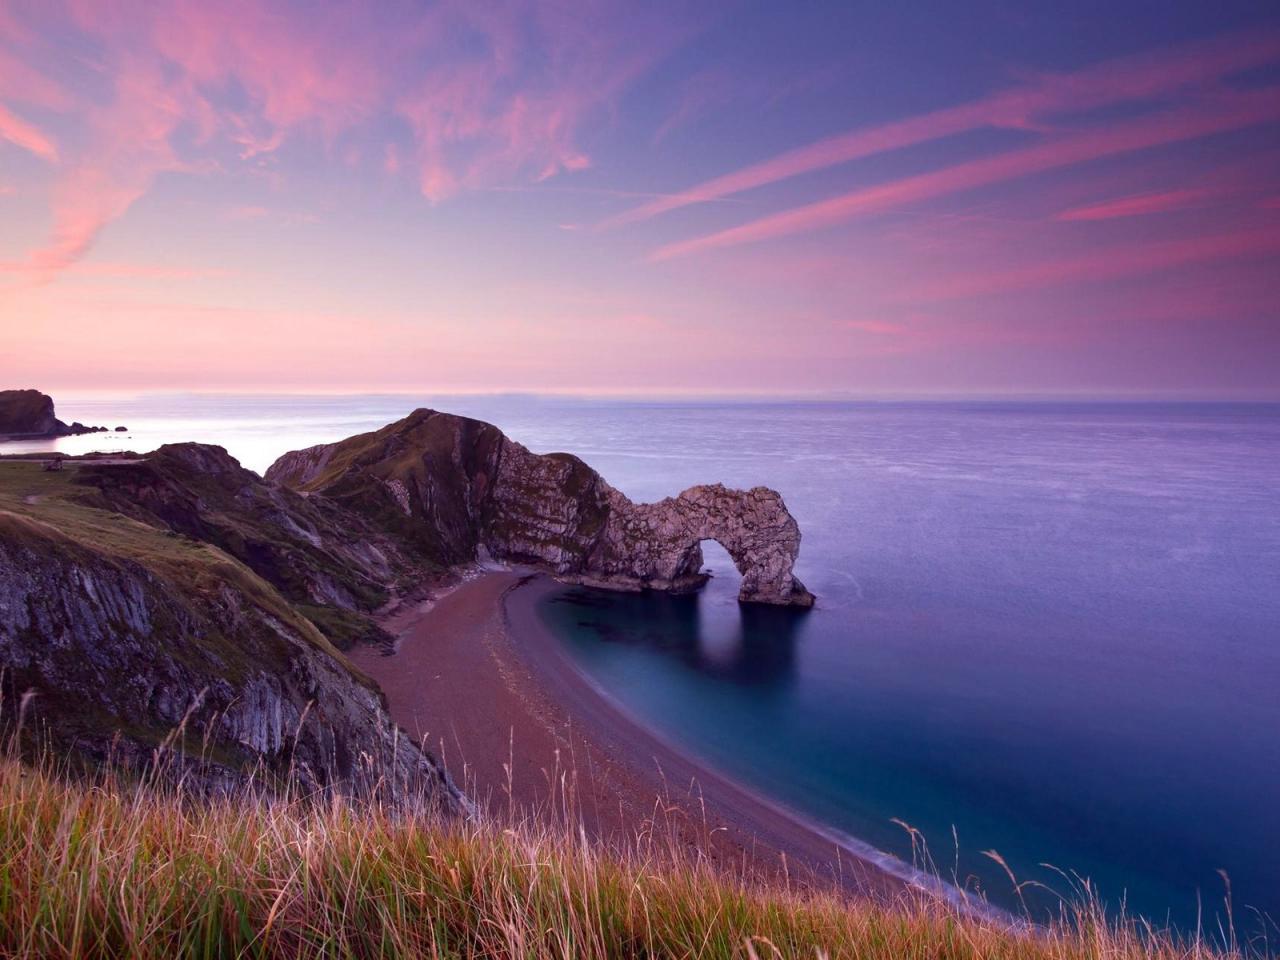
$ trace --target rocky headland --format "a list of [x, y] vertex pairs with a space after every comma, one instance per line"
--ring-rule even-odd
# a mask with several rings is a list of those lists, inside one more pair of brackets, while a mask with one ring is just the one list
[[41, 439], [104, 432], [109, 429], [104, 426], [87, 426], [77, 421], [68, 425], [56, 417], [54, 403], [51, 397], [34, 389], [0, 390], [0, 441], [15, 439]]
[[376, 432], [285, 454], [265, 472], [268, 481], [308, 494], [318, 494], [354, 509], [388, 532], [410, 538], [426, 555], [445, 565], [487, 558], [543, 566], [561, 579], [617, 589], [689, 590], [703, 584], [701, 541], [714, 539], [726, 548], [742, 577], [740, 601], [811, 607], [815, 599], [792, 572], [800, 546], [800, 529], [777, 492], [760, 486], [743, 492], [718, 485], [696, 486], [654, 504], [635, 504], [580, 459], [567, 453], [534, 454], [488, 423], [423, 409]]

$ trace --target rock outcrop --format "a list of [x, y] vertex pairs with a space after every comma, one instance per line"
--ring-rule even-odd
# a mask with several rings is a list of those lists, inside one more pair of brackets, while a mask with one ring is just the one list
[[86, 426], [78, 421], [68, 425], [57, 419], [52, 398], [34, 389], [0, 390], [0, 439], [41, 439], [107, 431], [105, 426]]
[[581, 460], [568, 454], [535, 455], [488, 423], [420, 409], [404, 419], [373, 433], [285, 454], [266, 472], [267, 480], [309, 494], [319, 494], [367, 518], [387, 534], [402, 537], [438, 563], [449, 565], [485, 557], [544, 566], [563, 579], [618, 589], [690, 590], [703, 583], [701, 541], [711, 539], [724, 545], [742, 576], [741, 601], [810, 606], [814, 598], [793, 574], [801, 533], [779, 493], [760, 486], [743, 492], [718, 485], [695, 487], [655, 504], [634, 504]]
[[[313, 604], [291, 603], [280, 588], [212, 540], [219, 537], [267, 570], [297, 562], [300, 579], [283, 585], [309, 598], [328, 581], [357, 597], [364, 572], [349, 580], [325, 566], [359, 561], [359, 546], [326, 555], [323, 539], [334, 534], [318, 512], [290, 514], [301, 497], [271, 489], [280, 506], [251, 522], [251, 502], [263, 483], [219, 449], [183, 444], [134, 467], [77, 466], [69, 478], [48, 479], [34, 463], [2, 464], [0, 480], [0, 706], [11, 725], [22, 714], [22, 728], [36, 750], [49, 742], [94, 764], [108, 761], [137, 770], [162, 768], [209, 792], [252, 783], [263, 789], [370, 796], [393, 805], [461, 812], [467, 804], [435, 761], [391, 724], [380, 693], [333, 645]], [[139, 501], [131, 516], [114, 509], [112, 503], [134, 495]], [[279, 523], [279, 539], [265, 545], [254, 538]], [[235, 497], [248, 501], [239, 512], [226, 508]]]

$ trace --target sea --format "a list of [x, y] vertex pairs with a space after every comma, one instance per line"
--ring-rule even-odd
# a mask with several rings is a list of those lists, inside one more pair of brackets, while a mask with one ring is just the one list
[[803, 818], [1006, 908], [1044, 915], [1085, 894], [1184, 932], [1216, 933], [1226, 922], [1280, 936], [1280, 611], [1280, 404], [1019, 401], [810, 402], [596, 399], [523, 396], [283, 396], [147, 394], [58, 397], [59, 417], [130, 430], [55, 441], [65, 452], [151, 448], [180, 439], [220, 444], [259, 473], [284, 451], [369, 431], [424, 405], [488, 420], [536, 452], [576, 452], [633, 500], [657, 500], [700, 482], [780, 490], [804, 533], [797, 573], [819, 599], [810, 613], [737, 604], [738, 573], [719, 544], [703, 544], [711, 581], [697, 596], [630, 595], [567, 586], [548, 597], [540, 612], [579, 669], [639, 723]]

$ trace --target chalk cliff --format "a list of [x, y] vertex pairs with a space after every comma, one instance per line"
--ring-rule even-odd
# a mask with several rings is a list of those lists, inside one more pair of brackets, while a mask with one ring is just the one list
[[694, 487], [655, 504], [635, 504], [577, 457], [561, 453], [535, 455], [488, 423], [424, 409], [373, 433], [285, 454], [266, 473], [267, 480], [305, 493], [322, 495], [371, 520], [386, 532], [405, 538], [442, 565], [465, 562], [484, 556], [545, 566], [561, 578], [619, 589], [689, 590], [703, 582], [701, 541], [715, 539], [729, 552], [742, 576], [740, 600], [810, 607], [814, 598], [792, 573], [800, 546], [800, 531], [779, 493], [760, 486], [743, 492], [716, 485]]

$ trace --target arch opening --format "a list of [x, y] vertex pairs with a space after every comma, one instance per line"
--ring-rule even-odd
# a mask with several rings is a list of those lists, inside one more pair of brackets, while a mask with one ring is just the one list
[[740, 589], [743, 576], [743, 572], [726, 547], [715, 538], [704, 538], [694, 544], [697, 566], [694, 572], [731, 584], [735, 593]]

